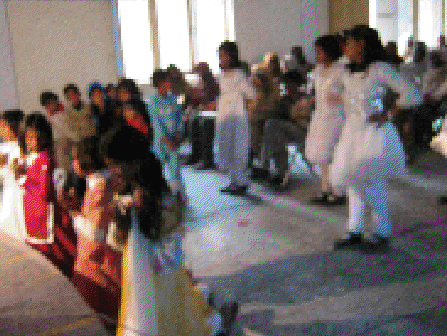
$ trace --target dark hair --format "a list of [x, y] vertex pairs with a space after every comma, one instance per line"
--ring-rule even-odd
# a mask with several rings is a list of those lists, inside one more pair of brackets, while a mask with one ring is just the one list
[[117, 89], [124, 88], [129, 92], [133, 100], [134, 99], [141, 99], [141, 93], [137, 85], [133, 79], [127, 78], [120, 78], [118, 82]]
[[290, 71], [282, 75], [282, 82], [286, 84], [292, 84], [301, 85], [305, 83], [306, 82], [306, 78], [300, 72], [296, 71]]
[[91, 136], [93, 137], [88, 137], [75, 144], [75, 147], [77, 151], [77, 159], [79, 163], [81, 170], [86, 171], [95, 171], [103, 169], [106, 167], [105, 163], [101, 156], [99, 152], [99, 138], [95, 136]]
[[365, 41], [364, 50], [364, 58], [362, 64], [350, 64], [351, 71], [364, 71], [368, 68], [371, 63], [379, 61], [386, 61], [386, 54], [378, 33], [377, 30], [373, 29], [366, 25], [357, 25], [349, 31], [349, 38], [352, 38], [357, 41]]
[[160, 69], [158, 69], [154, 71], [152, 78], [152, 85], [157, 88], [158, 88], [160, 84], [164, 81], [168, 79], [170, 79], [170, 75], [168, 71], [166, 70]]
[[342, 52], [341, 54], [340, 38], [335, 35], [324, 35], [317, 38], [317, 39], [314, 43], [314, 45], [319, 47], [323, 50], [324, 54], [330, 59], [331, 63], [341, 57]]
[[38, 143], [39, 151], [46, 150], [53, 150], [53, 136], [52, 129], [50, 124], [45, 117], [38, 112], [34, 112], [27, 116], [25, 120], [25, 124], [24, 129], [25, 133], [28, 129], [33, 129], [38, 132], [39, 136], [37, 141]]
[[71, 83], [66, 85], [65, 86], [63, 90], [63, 94], [65, 95], [70, 91], [72, 90], [73, 91], [77, 94], [81, 94], [80, 93], [78, 86], [75, 84]]
[[230, 65], [229, 63], [230, 68], [236, 68], [240, 67], [240, 63], [238, 47], [236, 43], [232, 41], [225, 41], [220, 44], [220, 45], [218, 49], [219, 51], [223, 51], [229, 55], [230, 59]]
[[50, 100], [55, 100], [57, 101], [59, 99], [57, 95], [57, 94], [54, 93], [49, 91], [45, 91], [40, 94], [40, 102], [41, 106], [45, 107], [47, 105]]
[[258, 78], [259, 78], [260, 82], [261, 89], [262, 93], [265, 97], [269, 96], [273, 91], [273, 84], [268, 75], [262, 72], [260, 72], [253, 75]]
[[15, 110], [6, 110], [0, 117], [0, 119], [5, 121], [11, 129], [16, 137], [20, 139], [21, 133], [21, 123], [24, 117], [24, 112], [18, 109], [13, 109]]
[[94, 82], [90, 84], [87, 91], [90, 99], [93, 92], [93, 91], [97, 90], [103, 93], [106, 93], [103, 91], [105, 91], [101, 83], [97, 82]]
[[[162, 166], [160, 162], [151, 151], [151, 145], [149, 141], [137, 131], [131, 127], [123, 125], [112, 130], [102, 137], [100, 141], [100, 153], [108, 162], [122, 167], [122, 178], [125, 184], [124, 191], [126, 193], [132, 192], [135, 188], [139, 188], [143, 190], [143, 207], [137, 211], [140, 223], [140, 230], [145, 236], [151, 239], [156, 239], [160, 238], [161, 226], [161, 216], [160, 203], [163, 192], [169, 189], [163, 175]], [[122, 227], [122, 223], [129, 223], [130, 218], [125, 219], [118, 218], [118, 225]], [[123, 228], [129, 230], [129, 225]]]

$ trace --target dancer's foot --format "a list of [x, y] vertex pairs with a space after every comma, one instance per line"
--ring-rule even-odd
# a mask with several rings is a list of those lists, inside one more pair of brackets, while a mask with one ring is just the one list
[[324, 205], [332, 206], [345, 205], [347, 200], [346, 196], [341, 196], [330, 194], [327, 197], [326, 204]]
[[348, 238], [341, 239], [335, 242], [334, 245], [334, 250], [351, 249], [359, 249], [359, 248], [363, 242], [363, 239], [361, 234], [351, 233], [350, 232]]
[[314, 204], [322, 205], [323, 204], [327, 204], [329, 195], [327, 192], [324, 192], [320, 195], [311, 199], [310, 202]]
[[385, 237], [383, 237], [377, 234], [373, 234], [373, 236], [368, 240], [363, 242], [360, 246], [360, 251], [363, 253], [368, 254], [385, 253], [388, 251], [389, 247], [389, 238]]

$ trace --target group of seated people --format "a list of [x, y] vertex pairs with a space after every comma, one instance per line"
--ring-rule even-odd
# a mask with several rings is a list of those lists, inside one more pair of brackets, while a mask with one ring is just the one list
[[[3, 141], [0, 146], [3, 184], [3, 197], [0, 215], [0, 230], [26, 243], [46, 256], [74, 285], [84, 299], [100, 316], [105, 325], [111, 332], [126, 335], [133, 329], [149, 332], [156, 330], [162, 335], [226, 335], [237, 311], [235, 303], [224, 304], [219, 311], [213, 306], [212, 297], [204, 284], [200, 284], [183, 265], [184, 257], [181, 246], [183, 203], [170, 179], [165, 177], [161, 163], [169, 153], [160, 153], [157, 144], [163, 142], [175, 149], [180, 144], [183, 119], [177, 97], [171, 93], [169, 70], [159, 70], [154, 73], [153, 81], [158, 93], [146, 104], [134, 80], [123, 78], [115, 85], [104, 87], [99, 83], [92, 83], [88, 89], [89, 103], [82, 100], [79, 88], [73, 84], [68, 84], [62, 89], [67, 102], [65, 106], [54, 92], [41, 92], [40, 99], [44, 111], [25, 114], [19, 110], [7, 110], [0, 117], [0, 135]], [[156, 325], [145, 325], [147, 318], [138, 313], [140, 308], [132, 307], [148, 305], [149, 300], [155, 300], [152, 306]], [[140, 264], [139, 258], [146, 263], [152, 258], [153, 274]], [[149, 281], [154, 288], [143, 288], [135, 283]], [[178, 157], [168, 158], [175, 168], [179, 170]], [[176, 250], [174, 257], [164, 250], [165, 246], [170, 252], [173, 243]], [[166, 295], [170, 297], [171, 305], [164, 303]], [[172, 141], [166, 138], [173, 133]], [[121, 290], [128, 287], [131, 293]]]

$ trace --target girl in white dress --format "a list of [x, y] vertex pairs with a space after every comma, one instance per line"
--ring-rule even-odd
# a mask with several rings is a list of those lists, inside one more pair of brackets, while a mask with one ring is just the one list
[[238, 68], [240, 64], [237, 46], [235, 42], [225, 41], [219, 46], [219, 59], [222, 72], [219, 78], [219, 82], [220, 92], [217, 103], [216, 126], [217, 136], [219, 148], [218, 161], [219, 169], [228, 172], [230, 179], [230, 185], [220, 191], [238, 195], [245, 193], [248, 186], [248, 173], [247, 168], [250, 143], [250, 139], [249, 120], [246, 106], [248, 99], [254, 99], [255, 92], [249, 80], [242, 70]]
[[19, 140], [20, 124], [23, 118], [23, 112], [19, 110], [8, 110], [0, 118], [0, 123], [1, 135], [4, 141], [0, 146], [2, 168], [0, 168], [3, 179], [3, 191], [0, 215], [0, 230], [5, 233], [21, 241], [25, 240], [25, 228], [23, 212], [23, 193], [16, 179], [12, 168], [17, 162], [21, 155], [21, 149], [19, 145]]
[[322, 194], [318, 197], [311, 199], [313, 203], [329, 205], [340, 205], [345, 203], [345, 198], [341, 190], [333, 188], [329, 180], [329, 166], [332, 161], [334, 148], [338, 140], [344, 120], [343, 104], [331, 104], [328, 100], [328, 96], [334, 93], [341, 93], [342, 89], [341, 74], [343, 70], [343, 66], [337, 61], [341, 55], [341, 50], [338, 38], [334, 35], [326, 35], [318, 38], [315, 42], [315, 52], [317, 65], [314, 71], [313, 76], [315, 83], [315, 110], [312, 116], [311, 121], [306, 139], [305, 150], [305, 156], [310, 163], [321, 166], [321, 188]]
[[[421, 94], [415, 84], [411, 83], [398, 73], [392, 65], [382, 62], [384, 53], [377, 31], [366, 26], [356, 26], [351, 30], [347, 45], [347, 54], [351, 62], [342, 76], [344, 88], [343, 99], [346, 118], [339, 141], [335, 149], [331, 175], [333, 186], [348, 186], [349, 207], [348, 236], [336, 242], [335, 249], [354, 248], [366, 253], [385, 252], [389, 247], [389, 239], [391, 235], [391, 222], [388, 210], [387, 191], [387, 178], [405, 171], [405, 154], [400, 138], [391, 120], [398, 112], [400, 107], [410, 107], [422, 102]], [[374, 234], [370, 240], [364, 241], [362, 235], [364, 225], [365, 209], [366, 204], [371, 206], [375, 221]], [[400, 96], [392, 109], [373, 107], [383, 103], [376, 94], [386, 88], [392, 90]], [[334, 104], [340, 101], [333, 95], [332, 100]]]

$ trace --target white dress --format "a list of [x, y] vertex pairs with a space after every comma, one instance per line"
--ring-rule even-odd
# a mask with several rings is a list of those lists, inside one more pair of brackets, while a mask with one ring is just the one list
[[255, 93], [248, 79], [241, 70], [237, 69], [230, 72], [223, 72], [219, 77], [220, 94], [217, 102], [216, 125], [216, 134], [219, 146], [218, 161], [218, 165], [221, 170], [231, 170], [234, 166], [235, 161], [246, 167], [248, 160], [248, 156], [250, 144], [250, 134], [248, 114], [245, 105], [245, 99], [251, 99], [255, 97]]
[[0, 147], [0, 152], [8, 155], [8, 164], [1, 168], [0, 169], [3, 181], [3, 191], [1, 208], [0, 213], [0, 230], [8, 235], [21, 241], [24, 241], [25, 237], [25, 229], [23, 209], [23, 193], [22, 189], [14, 176], [14, 172], [10, 169], [9, 165], [13, 159], [18, 159], [20, 156], [20, 147], [16, 141], [2, 143]]
[[341, 95], [343, 90], [341, 77], [343, 72], [343, 66], [335, 61], [330, 67], [326, 68], [319, 64], [314, 71], [316, 94], [316, 105], [307, 134], [305, 148], [305, 155], [309, 162], [316, 164], [327, 164], [332, 161], [334, 147], [338, 140], [344, 120], [343, 104], [334, 105], [328, 102], [328, 95]]
[[405, 172], [405, 153], [398, 133], [393, 123], [388, 122], [379, 127], [375, 124], [367, 122], [368, 117], [374, 112], [371, 102], [372, 93], [380, 86], [387, 86], [400, 95], [396, 104], [401, 107], [409, 107], [422, 103], [422, 97], [416, 85], [401, 75], [388, 63], [377, 62], [370, 65], [365, 72], [351, 72], [346, 69], [342, 75], [344, 88], [343, 101], [346, 118], [339, 141], [334, 152], [334, 159], [331, 168], [331, 183], [335, 186], [345, 186], [353, 183], [364, 182], [371, 180], [383, 179], [395, 174], [399, 174]]

